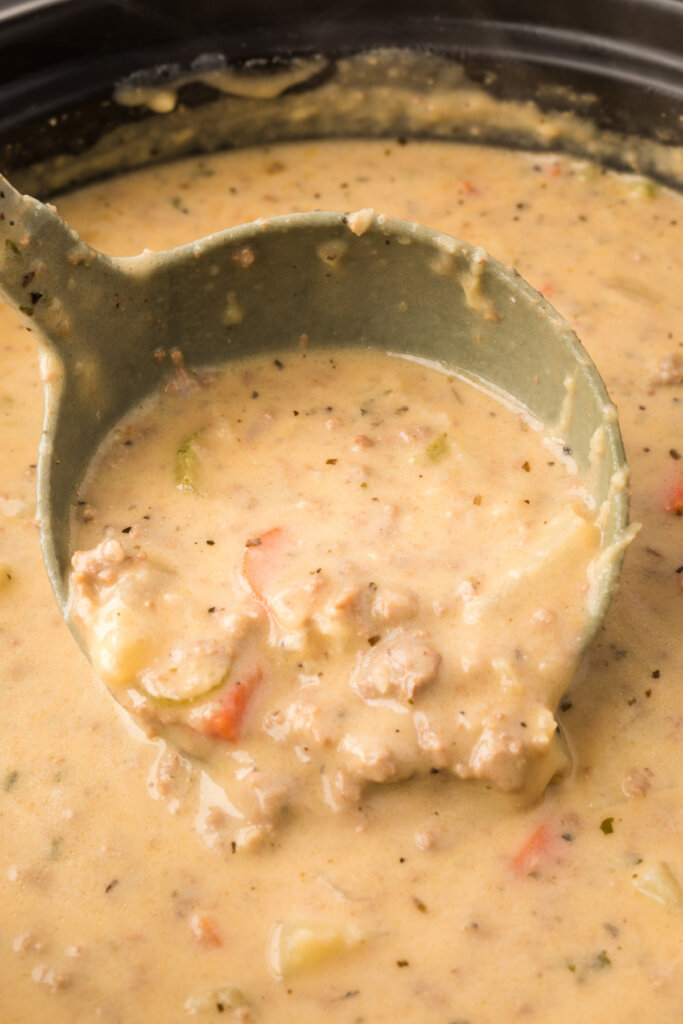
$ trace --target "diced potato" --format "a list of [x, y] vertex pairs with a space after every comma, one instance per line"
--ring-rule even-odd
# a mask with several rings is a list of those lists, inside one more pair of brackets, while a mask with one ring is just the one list
[[647, 868], [634, 879], [634, 886], [641, 893], [679, 912], [683, 912], [683, 890], [678, 880], [665, 862], [659, 862]]
[[325, 922], [290, 922], [277, 923], [272, 933], [268, 953], [268, 964], [275, 977], [283, 979], [299, 973], [310, 970], [330, 959], [341, 955], [357, 946], [361, 941], [361, 934], [351, 926], [335, 925]]
[[125, 602], [114, 598], [98, 609], [96, 619], [91, 625], [90, 653], [93, 665], [106, 681], [113, 685], [128, 685], [148, 659], [149, 649], [149, 638], [141, 627], [141, 616]]
[[164, 594], [169, 574], [144, 556], [128, 556], [119, 541], [109, 538], [91, 550], [74, 552], [70, 612], [75, 624], [84, 635], [93, 665], [106, 682], [114, 686], [125, 686], [130, 684], [138, 671], [150, 664], [155, 644], [158, 651], [155, 604]]
[[520, 563], [508, 570], [491, 591], [467, 600], [463, 613], [464, 622], [473, 625], [481, 621], [488, 622], [490, 617], [495, 616], [499, 619], [513, 613], [520, 603], [521, 594], [530, 602], [539, 599], [552, 588], [552, 581], [560, 579], [571, 580], [578, 570], [587, 576], [585, 566], [599, 551], [600, 535], [599, 528], [568, 508], [544, 526], [543, 530], [539, 530], [539, 540], [532, 550], [525, 549]]

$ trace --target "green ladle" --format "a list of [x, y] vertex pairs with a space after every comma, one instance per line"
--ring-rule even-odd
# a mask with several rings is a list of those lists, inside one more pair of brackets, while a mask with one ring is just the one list
[[44, 559], [61, 611], [68, 616], [69, 521], [76, 491], [100, 442], [122, 415], [160, 385], [174, 367], [172, 353], [181, 353], [186, 367], [213, 364], [243, 355], [298, 346], [305, 335], [310, 345], [364, 345], [436, 360], [510, 394], [563, 440], [589, 479], [602, 514], [604, 556], [585, 640], [589, 641], [602, 619], [618, 581], [628, 519], [627, 472], [617, 417], [597, 370], [568, 324], [515, 272], [462, 241], [427, 228], [363, 211], [354, 215], [324, 212], [287, 215], [232, 228], [174, 250], [113, 259], [90, 248], [50, 207], [20, 194], [0, 175], [0, 294], [21, 311], [46, 345], [48, 360], [44, 360], [45, 414], [38, 464], [38, 514]]

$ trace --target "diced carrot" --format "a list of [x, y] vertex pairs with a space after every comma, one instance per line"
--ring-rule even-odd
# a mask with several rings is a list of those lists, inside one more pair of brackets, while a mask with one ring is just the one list
[[472, 195], [477, 194], [480, 190], [467, 179], [463, 179], [461, 186], [463, 192], [468, 195]]
[[667, 490], [664, 497], [663, 506], [663, 510], [677, 514], [683, 513], [683, 477], [680, 477], [672, 483]]
[[262, 675], [260, 669], [256, 669], [243, 675], [231, 687], [212, 713], [205, 720], [205, 730], [209, 735], [229, 741], [234, 743], [240, 739], [243, 727], [246, 711], [256, 685], [260, 682]]
[[247, 541], [243, 558], [243, 574], [255, 596], [262, 601], [266, 599], [269, 584], [278, 561], [276, 556], [280, 551], [285, 539], [285, 534], [282, 528], [274, 527], [254, 539]]
[[219, 932], [214, 922], [204, 913], [194, 913], [190, 920], [190, 928], [193, 935], [200, 944], [208, 948], [214, 948], [222, 945], [222, 940]]
[[548, 823], [543, 823], [532, 833], [511, 859], [511, 864], [514, 872], [521, 876], [529, 875], [544, 865], [555, 847], [557, 836], [556, 830]]

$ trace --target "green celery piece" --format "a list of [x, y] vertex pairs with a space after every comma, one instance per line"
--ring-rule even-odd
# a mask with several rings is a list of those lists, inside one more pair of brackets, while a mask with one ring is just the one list
[[186, 437], [178, 447], [175, 457], [175, 483], [177, 488], [182, 491], [199, 495], [202, 493], [198, 486], [198, 479], [200, 464], [200, 460], [197, 450], [197, 444], [202, 434], [202, 430], [198, 430]]

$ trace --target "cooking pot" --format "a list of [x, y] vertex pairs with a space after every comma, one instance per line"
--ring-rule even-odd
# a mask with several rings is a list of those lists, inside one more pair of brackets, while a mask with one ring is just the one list
[[[555, 0], [419, 0], [364, 0], [342, 4], [308, 0], [195, 0], [191, 4], [181, 0], [26, 0], [0, 4], [0, 168], [28, 190], [46, 194], [119, 169], [202, 149], [311, 134], [393, 134], [397, 132], [566, 149], [580, 155], [595, 155], [595, 134], [562, 130], [577, 115], [612, 142], [599, 153], [609, 165], [650, 173], [672, 184], [682, 184], [683, 170], [667, 157], [670, 147], [683, 143], [683, 5], [676, 0]], [[472, 123], [408, 124], [395, 113], [384, 122], [339, 110], [334, 118], [292, 120], [291, 94], [308, 93], [343, 74], [350, 55], [378, 47], [408, 48], [421, 57], [410, 64], [407, 87], [429, 93], [457, 65], [462, 83], [503, 99], [535, 103], [559, 128], [534, 138], [502, 119], [477, 132]], [[225, 96], [196, 72], [223, 60], [240, 69], [279, 73], [298, 58], [325, 57], [311, 66], [311, 76], [264, 101], [264, 110], [247, 131], [239, 127], [239, 104], [222, 113], [222, 128], [211, 131], [212, 111]], [[166, 83], [180, 77], [177, 112], [203, 111], [202, 132], [184, 136], [172, 119], [176, 140], [155, 137], [147, 147], [130, 145], [131, 138], [148, 137], [150, 124], [164, 117], [146, 107], [113, 101], [116, 83]], [[633, 144], [633, 136], [656, 143], [646, 148]], [[98, 160], [84, 159], [96, 147]]]

